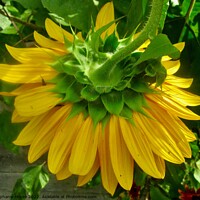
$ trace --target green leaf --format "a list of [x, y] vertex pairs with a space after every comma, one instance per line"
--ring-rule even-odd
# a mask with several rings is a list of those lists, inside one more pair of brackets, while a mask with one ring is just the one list
[[94, 19], [96, 17], [98, 10], [106, 1], [107, 0], [104, 0], [98, 1], [98, 8], [94, 1], [88, 0], [81, 1], [79, 0], [64, 0], [66, 1], [60, 0], [42, 0], [42, 2], [43, 6], [49, 10], [49, 11], [54, 13], [61, 17], [63, 17], [67, 23], [69, 23], [77, 28], [81, 30], [87, 31], [90, 29], [91, 25], [91, 15]]
[[19, 3], [25, 8], [31, 9], [35, 9], [41, 7], [42, 7], [41, 0], [35, 0], [31, 1], [29, 0], [30, 1], [24, 0], [13, 0]]
[[[35, 197], [37, 194], [39, 198], [39, 196], [40, 190], [44, 188], [47, 184], [49, 181], [49, 176], [45, 170], [44, 171], [43, 165], [40, 165], [36, 166], [32, 166], [27, 168], [24, 172], [22, 178], [23, 183], [24, 187], [29, 195], [33, 195]], [[33, 198], [36, 199], [38, 198]]]
[[160, 189], [154, 186], [153, 185], [150, 189], [150, 192], [151, 200], [159, 200], [157, 199], [162, 200], [172, 200], [169, 198], [165, 195], [164, 194]]
[[200, 184], [200, 169], [199, 168], [195, 168], [194, 173], [194, 177]]
[[92, 85], [86, 85], [81, 91], [81, 96], [88, 101], [94, 101], [98, 98], [100, 94], [97, 92], [96, 91]]
[[115, 90], [111, 91], [111, 92], [106, 94], [102, 94], [101, 97], [103, 103], [105, 107], [108, 111], [109, 112], [112, 114], [114, 114], [119, 115], [122, 110], [124, 105], [122, 93], [117, 91], [113, 91]]
[[137, 65], [147, 60], [152, 59], [157, 59], [163, 56], [167, 55], [171, 57], [173, 59], [178, 59], [180, 56], [180, 52], [177, 48], [173, 46], [167, 36], [163, 34], [159, 34], [152, 40], [150, 44], [145, 51], [134, 65], [136, 66]]
[[107, 112], [107, 111], [104, 106], [102, 102], [100, 100], [96, 100], [98, 101], [90, 102], [88, 104], [88, 110], [89, 114], [91, 117], [94, 123], [94, 126], [96, 126], [98, 122], [99, 122], [106, 116]]
[[18, 179], [14, 186], [12, 191], [11, 200], [25, 200], [27, 199], [27, 195], [26, 190], [23, 185], [23, 181], [21, 177], [20, 179]]
[[141, 170], [139, 166], [135, 163], [134, 168], [134, 183], [135, 181], [136, 185], [141, 186], [143, 186], [145, 183], [147, 175], [143, 170]]

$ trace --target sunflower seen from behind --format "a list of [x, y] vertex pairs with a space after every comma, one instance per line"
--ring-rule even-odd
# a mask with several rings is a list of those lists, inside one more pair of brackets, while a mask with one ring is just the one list
[[[47, 164], [50, 171], [55, 174], [58, 180], [66, 179], [72, 175], [78, 175], [78, 187], [86, 184], [100, 170], [103, 187], [113, 195], [118, 184], [126, 190], [130, 190], [133, 183], [134, 166], [135, 162], [147, 174], [155, 178], [165, 178], [165, 160], [177, 164], [183, 163], [185, 158], [191, 158], [191, 150], [188, 142], [195, 141], [195, 136], [180, 119], [199, 120], [199, 116], [186, 107], [200, 105], [200, 97], [183, 89], [191, 87], [192, 79], [178, 77], [174, 75], [180, 67], [180, 60], [173, 55], [168, 55], [147, 57], [160, 39], [164, 39], [169, 44], [168, 38], [161, 34], [151, 41], [147, 41], [140, 47], [115, 66], [111, 66], [112, 71], [104, 72], [107, 77], [99, 77], [104, 73], [97, 74], [101, 70], [101, 66], [117, 52], [129, 43], [133, 41], [137, 34], [126, 39], [119, 39], [116, 28], [113, 3], [109, 2], [102, 7], [97, 16], [96, 24], [84, 39], [81, 34], [69, 33], [51, 20], [47, 18], [45, 24], [49, 39], [36, 32], [34, 36], [36, 43], [36, 47], [30, 48], [16, 48], [6, 45], [9, 52], [19, 63], [12, 65], [0, 63], [0, 80], [21, 85], [11, 92], [2, 91], [0, 95], [15, 96], [15, 109], [12, 116], [12, 123], [26, 122], [27, 124], [13, 143], [20, 146], [30, 146], [28, 154], [28, 160], [31, 164], [47, 152], [48, 156]], [[170, 47], [176, 54], [180, 53], [185, 46], [182, 42]]]

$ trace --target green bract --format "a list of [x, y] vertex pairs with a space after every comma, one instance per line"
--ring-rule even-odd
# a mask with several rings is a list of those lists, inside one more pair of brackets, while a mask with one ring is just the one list
[[50, 65], [60, 73], [53, 81], [56, 85], [54, 92], [59, 93], [62, 98], [62, 102], [72, 102], [74, 106], [72, 113], [84, 112], [90, 115], [95, 125], [99, 122], [107, 118], [111, 114], [122, 116], [131, 121], [132, 121], [132, 112], [136, 111], [146, 115], [143, 108], [148, 106], [145, 101], [144, 94], [152, 93], [156, 93], [155, 87], [161, 86], [166, 77], [166, 70], [161, 63], [161, 57], [168, 54], [172, 59], [176, 59], [180, 56], [180, 52], [170, 42], [166, 35], [160, 34], [155, 37], [147, 48], [142, 50], [133, 52], [120, 62], [109, 66], [109, 69], [105, 70], [104, 65], [105, 62], [112, 58], [113, 55], [125, 46], [130, 44], [133, 40], [133, 36], [122, 40], [119, 39], [116, 32], [102, 39], [101, 34], [107, 30], [113, 23], [112, 22], [95, 31], [94, 29], [90, 31], [84, 40], [74, 34], [74, 41], [70, 42], [65, 37], [65, 44], [69, 52], [70, 53], [60, 58], [54, 63]]

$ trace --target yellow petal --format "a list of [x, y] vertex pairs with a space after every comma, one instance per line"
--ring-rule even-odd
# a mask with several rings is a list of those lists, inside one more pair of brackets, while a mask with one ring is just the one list
[[200, 96], [199, 96], [178, 88], [171, 85], [163, 84], [163, 90], [165, 94], [178, 103], [184, 106], [196, 106], [200, 105]]
[[153, 94], [149, 95], [146, 95], [146, 97], [154, 102], [156, 102], [159, 106], [163, 108], [173, 115], [177, 116], [184, 119], [193, 120], [200, 120], [200, 116], [199, 116], [184, 106], [180, 104], [173, 100], [173, 97], [167, 96], [163, 94], [161, 95], [163, 96], [158, 95], [154, 95]]
[[172, 45], [177, 48], [180, 52], [182, 52], [185, 46], [185, 42], [180, 42]]
[[180, 60], [168, 60], [166, 61], [161, 61], [161, 64], [165, 67], [167, 71], [167, 75], [171, 75], [175, 73], [179, 70], [180, 66]]
[[51, 110], [39, 116], [34, 117], [23, 129], [20, 133], [16, 140], [12, 142], [16, 145], [25, 146], [26, 146], [31, 144], [36, 135], [48, 118], [54, 111], [54, 109]]
[[49, 36], [54, 39], [62, 43], [64, 43], [65, 39], [65, 38], [71, 42], [75, 41], [74, 40], [74, 36], [70, 33], [66, 31], [56, 24], [51, 20], [47, 18], [45, 22], [45, 24], [46, 30]]
[[69, 159], [68, 161], [69, 157], [65, 162], [62, 168], [61, 169], [56, 175], [57, 180], [63, 180], [69, 178], [72, 174], [69, 170]]
[[31, 120], [32, 119], [34, 118], [32, 117], [27, 117], [21, 116], [17, 113], [16, 109], [15, 109], [12, 114], [12, 118], [11, 119], [12, 123], [18, 123], [27, 122]]
[[47, 48], [53, 49], [58, 51], [65, 52], [66, 54], [66, 49], [63, 43], [62, 43], [55, 41], [52, 40], [47, 38], [35, 31], [34, 34], [34, 38], [37, 43], [41, 46]]
[[14, 83], [34, 83], [38, 82], [41, 83], [43, 79], [44, 80], [49, 80], [53, 78], [57, 75], [57, 72], [55, 70], [48, 66], [39, 64], [24, 64], [14, 65], [0, 64], [0, 79], [7, 82]]
[[99, 168], [99, 159], [98, 155], [97, 155], [94, 163], [90, 171], [84, 176], [80, 176], [78, 177], [78, 181], [77, 186], [82, 186], [90, 181], [97, 172]]
[[[170, 162], [179, 164], [184, 162], [184, 158], [173, 139], [172, 138], [164, 127], [164, 126], [154, 119], [148, 118], [142, 114], [136, 113], [135, 112], [134, 117], [135, 122], [148, 139], [149, 142], [154, 153], [166, 160]], [[151, 113], [146, 110], [144, 111], [151, 117], [152, 117]]]
[[146, 136], [141, 130], [141, 128], [136, 128], [138, 127], [134, 126], [129, 122], [122, 118], [119, 118], [122, 134], [125, 142], [133, 158], [142, 170], [153, 177], [158, 178], [163, 178], [163, 169], [160, 169], [156, 162], [150, 145], [148, 140], [147, 140]]
[[150, 105], [151, 110], [152, 111], [150, 111], [154, 118], [160, 122], [166, 129], [175, 142], [176, 142], [177, 146], [180, 150], [183, 156], [188, 158], [191, 157], [191, 150], [187, 140], [184, 134], [184, 129], [180, 129], [180, 125], [177, 120], [179, 119], [176, 116], [174, 117], [167, 112], [163, 109], [159, 107], [154, 103], [152, 102], [148, 102], [149, 107]]
[[128, 150], [122, 136], [121, 130], [120, 130], [118, 118], [116, 116], [112, 116], [109, 123], [109, 139], [110, 153], [113, 169], [117, 179], [120, 185], [126, 190], [130, 190], [132, 186], [133, 182], [133, 159]]
[[48, 63], [54, 61], [56, 57], [57, 57], [64, 54], [62, 52], [62, 54], [52, 50], [45, 48], [17, 48], [6, 45], [6, 47], [9, 52], [12, 56], [13, 57], [18, 61], [25, 64], [28, 63], [32, 64], [35, 63], [35, 64], [42, 63]]
[[191, 85], [193, 81], [193, 79], [191, 78], [182, 78], [171, 75], [172, 76], [167, 76], [166, 80], [165, 78], [165, 83], [167, 83], [177, 87], [184, 88], [189, 88]]
[[104, 133], [100, 134], [100, 138], [98, 149], [100, 161], [100, 165], [101, 173], [102, 183], [105, 189], [112, 195], [113, 195], [116, 189], [118, 182], [116, 178], [115, 174], [112, 167], [111, 159], [109, 149], [109, 127], [107, 126]]
[[69, 154], [70, 156], [72, 146], [76, 137], [77, 137], [77, 132], [82, 124], [83, 118], [83, 116], [82, 115], [78, 115], [63, 123], [54, 138], [49, 149], [48, 158], [48, 164], [49, 170], [53, 173], [57, 173], [61, 170], [67, 159], [69, 159]]
[[[113, 22], [115, 20], [114, 13], [114, 7], [113, 2], [109, 2], [105, 4], [100, 10], [97, 16], [96, 21], [96, 30], [97, 30], [111, 22]], [[112, 24], [101, 36], [103, 40], [106, 36], [112, 35], [111, 34], [114, 32], [115, 28], [115, 24]]]
[[46, 121], [37, 133], [32, 143], [31, 144], [28, 155], [28, 159], [30, 163], [34, 162], [35, 161], [45, 153], [47, 152], [54, 137], [57, 130], [59, 126], [67, 117], [68, 116], [71, 109], [71, 105], [69, 104], [68, 104], [60, 108], [59, 107], [55, 107], [54, 109], [54, 113], [53, 113], [47, 117], [49, 118]]
[[83, 123], [82, 127], [78, 130], [78, 134], [73, 146], [69, 162], [69, 169], [73, 174], [82, 175], [86, 175], [91, 169], [94, 163], [97, 151], [98, 141], [99, 134], [101, 133], [101, 130], [99, 125], [97, 125], [95, 132], [92, 120], [89, 116]]
[[165, 170], [166, 172], [165, 167], [165, 163], [164, 159], [155, 154], [154, 155], [155, 161], [158, 169], [161, 174], [161, 177], [164, 178], [165, 176]]
[[43, 86], [30, 90], [24, 94], [22, 94], [16, 97], [15, 102], [14, 104], [17, 111], [20, 115], [29, 117], [30, 116], [34, 116], [39, 115], [49, 110], [58, 104], [61, 99], [61, 98], [56, 97], [56, 94], [49, 92], [49, 90], [54, 88], [54, 86], [52, 85], [46, 85], [44, 86]]

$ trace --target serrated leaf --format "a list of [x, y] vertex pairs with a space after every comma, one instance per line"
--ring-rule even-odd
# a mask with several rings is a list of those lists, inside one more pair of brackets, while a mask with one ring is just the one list
[[177, 48], [173, 46], [167, 36], [163, 34], [159, 34], [153, 39], [145, 51], [134, 65], [137, 65], [141, 63], [150, 59], [157, 59], [163, 56], [167, 55], [171, 57], [173, 59], [178, 59], [180, 56], [180, 52]]
[[107, 111], [104, 106], [102, 102], [100, 101], [102, 100], [96, 100], [98, 101], [90, 102], [88, 104], [88, 110], [89, 114], [91, 117], [93, 121], [94, 125], [95, 127], [99, 121], [100, 122], [106, 115], [107, 113]]
[[39, 165], [37, 166], [33, 166], [26, 169], [23, 174], [22, 179], [24, 187], [29, 195], [34, 195], [34, 196], [39, 194], [41, 189], [45, 187], [49, 181], [49, 176], [45, 171], [43, 168], [43, 165]]
[[88, 101], [94, 101], [98, 98], [100, 94], [97, 92], [96, 91], [92, 85], [86, 85], [81, 91], [81, 96]]
[[105, 107], [108, 111], [109, 112], [112, 114], [114, 114], [119, 115], [122, 110], [124, 105], [122, 93], [118, 91], [111, 91], [111, 92], [106, 94], [102, 94], [101, 97], [103, 103]]

